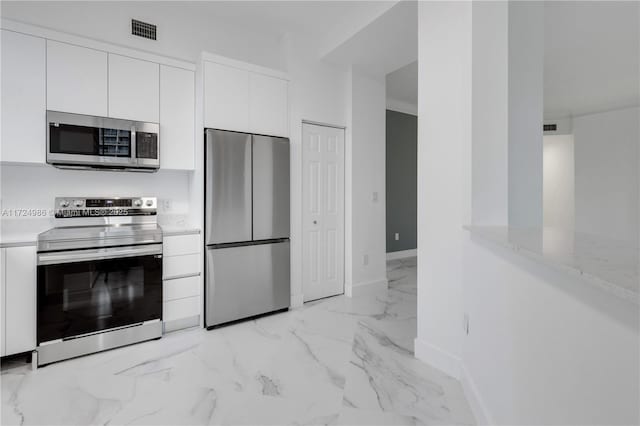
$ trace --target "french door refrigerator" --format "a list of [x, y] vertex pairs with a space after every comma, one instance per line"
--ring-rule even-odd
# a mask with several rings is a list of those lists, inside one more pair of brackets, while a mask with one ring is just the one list
[[205, 315], [207, 328], [237, 320], [288, 308], [290, 304], [290, 206], [289, 139], [218, 130], [207, 129], [205, 145], [205, 257], [206, 302]]

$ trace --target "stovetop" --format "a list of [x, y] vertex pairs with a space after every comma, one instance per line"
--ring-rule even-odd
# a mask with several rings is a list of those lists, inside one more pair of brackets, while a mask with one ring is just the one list
[[158, 200], [154, 197], [58, 197], [55, 201], [57, 210], [55, 222], [56, 227], [38, 235], [37, 252], [72, 250], [133, 245], [162, 243], [162, 229], [157, 223], [156, 209]]
[[162, 228], [154, 222], [145, 224], [131, 224], [96, 226], [59, 227], [53, 228], [38, 235], [37, 252], [106, 247], [158, 243], [162, 243]]

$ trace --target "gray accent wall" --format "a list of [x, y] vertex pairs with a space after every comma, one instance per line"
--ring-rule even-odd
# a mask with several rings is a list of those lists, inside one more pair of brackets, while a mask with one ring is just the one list
[[[417, 248], [417, 116], [394, 111], [386, 110], [386, 252], [393, 252]], [[399, 233], [399, 240], [395, 241], [395, 233]]]

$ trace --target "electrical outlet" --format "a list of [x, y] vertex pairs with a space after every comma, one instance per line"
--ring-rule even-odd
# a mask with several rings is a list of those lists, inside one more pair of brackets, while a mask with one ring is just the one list
[[367, 266], [369, 263], [369, 255], [367, 254], [365, 254], [363, 258], [363, 265]]
[[395, 239], [397, 242], [400, 238], [399, 237], [399, 233], [395, 233]]
[[378, 201], [378, 192], [376, 191], [377, 192], [373, 192], [372, 197], [372, 201], [377, 203]]
[[163, 210], [166, 212], [170, 212], [172, 209], [172, 200], [170, 199], [163, 199], [162, 202]]
[[466, 312], [464, 315], [463, 324], [464, 330], [467, 336], [468, 334], [469, 336], [469, 322], [470, 324], [469, 316]]

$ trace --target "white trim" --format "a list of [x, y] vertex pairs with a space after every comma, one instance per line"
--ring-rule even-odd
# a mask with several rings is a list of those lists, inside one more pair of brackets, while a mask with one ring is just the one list
[[161, 64], [186, 69], [191, 71], [195, 71], [196, 67], [195, 63], [134, 49], [113, 44], [97, 40], [65, 33], [4, 18], [2, 18], [0, 27], [3, 29], [60, 42], [102, 51]]
[[304, 295], [302, 294], [292, 294], [291, 297], [291, 308], [293, 308], [293, 309], [302, 307], [304, 303]]
[[398, 100], [390, 98], [387, 98], [386, 103], [386, 109], [395, 111], [416, 116], [418, 115], [418, 110], [417, 105], [412, 104], [408, 102]]
[[477, 425], [491, 425], [495, 424], [491, 415], [479, 392], [475, 382], [463, 363], [461, 366], [461, 376], [460, 380], [466, 398], [473, 412]]
[[256, 73], [289, 81], [290, 79], [289, 75], [285, 72], [269, 68], [246, 62], [237, 60], [208, 52], [201, 52], [201, 60], [211, 62]]
[[412, 257], [416, 257], [417, 255], [417, 249], [408, 249], [410, 250], [405, 250], [393, 252], [387, 252], [386, 255], [386, 259], [389, 260], [393, 260]]
[[418, 338], [414, 339], [415, 356], [416, 358], [459, 380], [461, 375], [461, 360], [460, 358]]
[[356, 283], [349, 287], [345, 286], [345, 295], [348, 297], [352, 297], [375, 291], [379, 291], [388, 289], [388, 281], [387, 278], [366, 282]]

